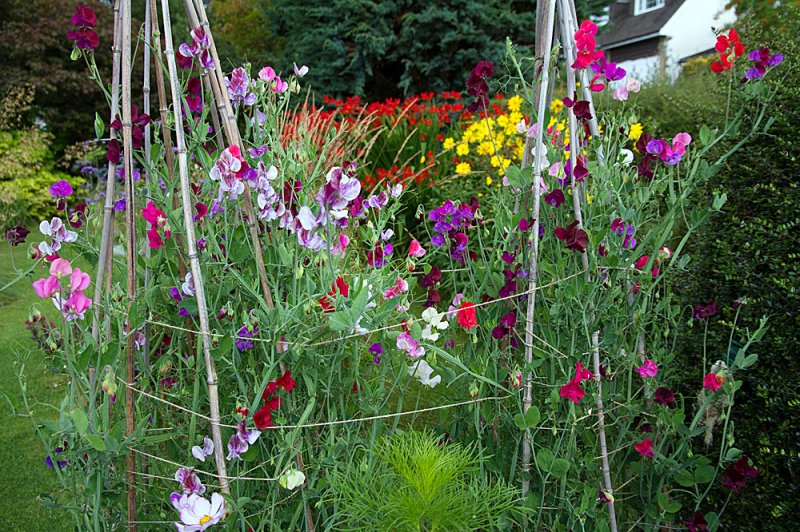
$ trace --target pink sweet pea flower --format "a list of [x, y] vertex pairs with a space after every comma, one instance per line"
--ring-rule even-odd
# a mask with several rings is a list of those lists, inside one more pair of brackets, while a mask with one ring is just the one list
[[294, 72], [298, 77], [302, 77], [306, 75], [308, 73], [309, 69], [306, 65], [302, 65], [299, 69], [295, 62], [293, 65], [294, 67]]
[[73, 270], [71, 264], [65, 259], [58, 258], [52, 262], [50, 269], [50, 274], [59, 278], [67, 276], [72, 274]]
[[634, 446], [635, 450], [639, 452], [642, 457], [654, 457], [654, 453], [652, 449], [653, 441], [649, 438], [645, 438], [639, 443]]
[[273, 91], [277, 93], [285, 93], [288, 89], [288, 82], [281, 80], [279, 76], [275, 76], [275, 82], [273, 86]]
[[82, 291], [89, 287], [90, 283], [90, 277], [87, 273], [81, 272], [81, 269], [76, 268], [70, 277], [71, 284], [69, 289], [73, 292]]
[[401, 278], [402, 277], [397, 277], [394, 286], [384, 291], [384, 298], [388, 300], [398, 296], [404, 293], [408, 292], [409, 287], [408, 282]]
[[585, 393], [581, 387], [580, 383], [577, 379], [573, 379], [565, 385], [560, 388], [560, 397], [567, 398], [577, 404], [579, 403], [579, 400], [585, 396]]
[[720, 374], [708, 373], [704, 378], [703, 385], [704, 389], [710, 389], [714, 394], [721, 388], [724, 383], [724, 375]]
[[576, 362], [576, 375], [574, 381], [581, 382], [585, 380], [590, 380], [594, 377], [590, 370], [584, 368], [581, 362]]
[[636, 371], [639, 372], [643, 379], [647, 379], [649, 377], [655, 377], [658, 371], [658, 367], [653, 360], [648, 359], [643, 362], [642, 366], [636, 368]]
[[258, 76], [261, 81], [270, 82], [276, 78], [276, 74], [273, 68], [269, 66], [265, 66], [259, 71]]
[[396, 345], [398, 349], [406, 351], [409, 357], [413, 358], [417, 358], [425, 354], [424, 348], [420, 347], [417, 341], [413, 339], [410, 334], [406, 332], [402, 332], [397, 338]]
[[419, 258], [423, 257], [426, 253], [426, 251], [416, 239], [413, 239], [410, 245], [409, 252], [408, 251], [409, 256], [416, 257], [414, 258]]
[[33, 283], [34, 290], [38, 297], [43, 298], [48, 298], [61, 289], [59, 281], [57, 277], [52, 275], [45, 279], [43, 278], [38, 280]]

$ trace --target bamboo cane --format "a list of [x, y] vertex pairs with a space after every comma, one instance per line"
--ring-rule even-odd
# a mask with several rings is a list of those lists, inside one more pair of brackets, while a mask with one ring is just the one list
[[[125, 211], [126, 233], [128, 321], [129, 327], [133, 322], [132, 309], [135, 302], [137, 285], [136, 278], [135, 199], [134, 192], [131, 93], [131, 6], [129, 0], [124, 0], [122, 15], [122, 65], [121, 80], [123, 143], [123, 161], [125, 173], [125, 187], [126, 207]], [[135, 355], [133, 330], [128, 330], [126, 338], [126, 387], [125, 402], [126, 436], [130, 438], [135, 430], [133, 385], [135, 376]], [[126, 460], [127, 503], [128, 509], [128, 528], [133, 531], [137, 530], [136, 521], [136, 478], [135, 474], [136, 460], [134, 453], [128, 453]]]
[[[220, 113], [222, 115], [224, 128], [229, 142], [239, 146], [243, 151], [243, 147], [225, 83], [221, 65], [210, 28], [205, 8], [202, 1], [184, 0], [188, 12], [193, 12], [194, 16], [190, 16], [190, 20], [193, 24], [196, 20], [203, 29], [209, 41], [209, 47], [214, 63], [214, 75], [210, 76], [211, 83]], [[275, 308], [268, 282], [258, 227], [254, 211], [252, 194], [248, 193], [244, 199], [245, 212], [248, 227], [253, 245], [258, 275], [264, 294], [265, 303], [269, 309]], [[248, 182], [245, 187], [250, 187]]]
[[[95, 303], [92, 326], [92, 335], [95, 342], [99, 342], [99, 324], [102, 305], [101, 301], [106, 269], [107, 257], [111, 252], [111, 242], [113, 234], [113, 197], [115, 193], [116, 163], [109, 162], [107, 176], [100, 248], [95, 283], [94, 299]], [[110, 122], [114, 121], [116, 116], [119, 112], [120, 61], [122, 32], [120, 26], [120, 0], [116, 0], [114, 6], [114, 40], [112, 48], [112, 84], [110, 108]], [[109, 135], [111, 140], [116, 140], [116, 129], [111, 126]]]
[[[143, 86], [143, 112], [150, 117], [150, 95], [151, 89], [150, 84], [152, 29], [151, 19], [152, 15], [150, 2], [146, 2], [145, 9], [145, 17], [144, 36], [145, 40]], [[149, 187], [151, 180], [151, 129], [149, 121], [144, 128], [144, 154], [145, 162], [143, 170], [146, 185]], [[143, 361], [145, 370], [149, 372], [150, 364], [150, 329], [149, 322], [144, 323], [144, 338]], [[149, 267], [146, 267], [144, 281], [145, 291], [150, 287], [152, 273]], [[145, 249], [145, 255], [148, 260], [151, 256], [151, 250], [148, 245]]]
[[[541, 194], [539, 183], [541, 176], [541, 163], [543, 152], [543, 136], [546, 96], [550, 73], [550, 59], [553, 37], [556, 0], [548, 0], [547, 10], [544, 14], [543, 21], [546, 25], [545, 41], [537, 116], [537, 127], [535, 143], [534, 173], [533, 186], [533, 225], [529, 239], [530, 256], [529, 261], [530, 274], [528, 289], [528, 302], [526, 315], [525, 338], [525, 360], [527, 368], [533, 361], [533, 333], [536, 289], [538, 278], [539, 215]], [[523, 446], [522, 469], [526, 474], [530, 472], [531, 456], [531, 439], [530, 430], [525, 430], [523, 437]], [[526, 413], [532, 404], [532, 393], [533, 381], [532, 372], [528, 369], [525, 378], [523, 409]], [[527, 495], [530, 487], [530, 479], [526, 477], [523, 481], [523, 497]]]
[[172, 96], [181, 192], [189, 261], [194, 280], [203, 350], [206, 369], [210, 409], [211, 428], [217, 473], [219, 477], [220, 489], [224, 494], [230, 494], [224, 457], [220, 425], [219, 400], [217, 386], [217, 376], [211, 353], [211, 338], [209, 332], [208, 314], [205, 297], [203, 274], [200, 265], [196, 245], [194, 222], [193, 223], [188, 171], [187, 152], [184, 138], [183, 119], [181, 111], [181, 97], [178, 83], [177, 70], [173, 45], [169, 6], [169, 0], [162, 0], [162, 12], [165, 42], [165, 53], [169, 71]]
[[[597, 385], [595, 400], [598, 419], [598, 437], [600, 441], [602, 472], [605, 490], [612, 495], [611, 501], [607, 503], [609, 514], [611, 532], [617, 532], [616, 515], [610, 471], [605, 430], [604, 407], [602, 396], [602, 384], [600, 372], [599, 339], [599, 331], [594, 330], [591, 335], [592, 352], [594, 375], [594, 379]], [[568, 92], [572, 98], [576, 91], [576, 83], [575, 72], [571, 67], [575, 59], [573, 44], [572, 8], [566, 0], [558, 0], [562, 40], [565, 52]], [[575, 172], [577, 161], [577, 154], [580, 149], [578, 139], [578, 125], [573, 108], [568, 108], [570, 147], [570, 160], [572, 169], [571, 182], [574, 215], [578, 223], [578, 228], [583, 228], [583, 224], [581, 208], [582, 196], [582, 188], [575, 178]], [[581, 258], [587, 285], [590, 280], [589, 264], [587, 253], [582, 253]], [[592, 323], [596, 319], [593, 302], [589, 301]], [[596, 123], [594, 108], [591, 104], [591, 94], [588, 94], [592, 116]], [[588, 89], [585, 82], [584, 76], [584, 90]]]

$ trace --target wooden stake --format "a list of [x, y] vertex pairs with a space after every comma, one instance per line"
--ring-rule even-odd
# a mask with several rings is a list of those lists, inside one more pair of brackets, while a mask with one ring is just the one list
[[169, 6], [169, 0], [162, 0], [162, 12], [165, 42], [165, 53], [169, 70], [176, 138], [181, 194], [189, 261], [194, 281], [207, 379], [210, 409], [211, 429], [214, 446], [215, 463], [220, 485], [220, 491], [230, 495], [221, 434], [217, 376], [211, 353], [211, 341], [204, 286], [204, 280], [197, 252], [188, 170], [187, 152], [184, 136], [183, 116], [181, 112], [181, 97], [173, 45]]
[[[126, 333], [126, 385], [125, 402], [126, 436], [130, 437], [135, 430], [134, 396], [133, 391], [135, 372], [135, 358], [134, 337], [132, 329], [133, 319], [132, 312], [137, 290], [136, 272], [135, 196], [134, 191], [131, 96], [131, 9], [130, 0], [122, 0], [122, 69], [121, 76], [123, 143], [123, 160], [125, 175], [125, 194], [126, 206], [125, 213], [126, 231], [127, 287], [128, 310], [127, 317], [128, 329]], [[126, 470], [128, 521], [128, 529], [133, 531], [137, 530], [136, 491], [136, 478], [135, 474], [136, 462], [135, 453], [129, 452], [126, 458]]]

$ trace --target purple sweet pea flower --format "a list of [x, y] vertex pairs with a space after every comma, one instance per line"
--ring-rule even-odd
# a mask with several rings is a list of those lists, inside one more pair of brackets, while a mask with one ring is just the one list
[[381, 362], [380, 357], [384, 352], [381, 344], [376, 342], [371, 345], [368, 350], [370, 354], [372, 354], [374, 358], [374, 362], [377, 366]]
[[69, 196], [73, 193], [73, 189], [69, 182], [65, 180], [61, 180], [50, 186], [49, 191], [51, 196], [59, 199], [63, 199]]
[[225, 458], [229, 461], [235, 459], [239, 459], [241, 454], [244, 454], [249, 448], [256, 441], [260, 435], [260, 431], [252, 429], [250, 430], [246, 429], [246, 423], [244, 420], [238, 423], [236, 433], [233, 434], [230, 439], [228, 445], [229, 455]]
[[192, 468], [182, 467], [176, 471], [174, 478], [181, 484], [183, 492], [187, 494], [195, 493], [201, 495], [206, 491], [206, 487], [202, 483]]

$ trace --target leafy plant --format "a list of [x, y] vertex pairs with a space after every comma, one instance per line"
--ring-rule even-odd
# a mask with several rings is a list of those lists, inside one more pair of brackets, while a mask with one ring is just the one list
[[507, 528], [520, 513], [519, 491], [500, 480], [490, 481], [481, 472], [481, 465], [485, 460], [475, 449], [434, 436], [432, 433], [410, 431], [387, 437], [376, 445], [368, 455], [344, 470], [337, 471], [331, 478], [331, 503], [337, 505], [338, 511], [330, 524], [348, 530], [377, 530], [426, 531], [500, 529]]

